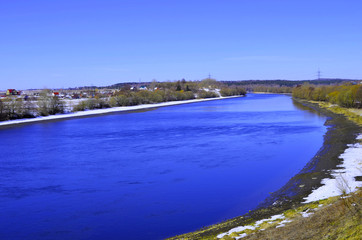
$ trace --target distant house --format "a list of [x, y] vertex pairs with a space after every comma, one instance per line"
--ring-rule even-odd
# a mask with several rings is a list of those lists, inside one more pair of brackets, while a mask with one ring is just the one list
[[53, 91], [52, 96], [59, 96], [59, 92], [54, 92]]
[[20, 95], [21, 91], [17, 91], [16, 89], [8, 89], [6, 93], [7, 96], [14, 95]]
[[147, 90], [147, 87], [146, 86], [143, 86], [139, 87], [139, 90]]

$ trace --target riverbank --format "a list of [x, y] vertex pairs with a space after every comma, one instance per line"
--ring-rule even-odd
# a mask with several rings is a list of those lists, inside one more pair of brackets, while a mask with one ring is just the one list
[[[320, 240], [332, 233], [335, 239], [359, 239], [360, 233], [362, 227], [360, 223], [362, 211], [362, 182], [356, 179], [362, 174], [360, 169], [362, 162], [362, 144], [359, 142], [353, 145], [349, 145], [345, 152], [339, 157], [343, 160], [343, 164], [338, 165], [339, 169], [333, 170], [332, 173], [333, 178], [326, 178], [322, 180], [323, 185], [315, 190], [305, 198], [301, 206], [287, 210], [282, 213], [269, 218], [256, 221], [248, 225], [241, 226], [231, 229], [227, 232], [217, 235], [220, 240], [239, 239], [239, 238], [248, 239], [316, 239]], [[362, 133], [357, 138], [357, 140], [362, 140]]]
[[231, 96], [227, 97], [210, 98], [202, 99], [197, 99], [178, 101], [165, 102], [161, 103], [151, 104], [146, 104], [133, 106], [117, 107], [101, 109], [82, 111], [62, 114], [39, 117], [27, 119], [22, 119], [12, 120], [0, 122], [0, 128], [5, 127], [15, 126], [39, 122], [50, 121], [62, 120], [66, 119], [87, 117], [101, 115], [116, 113], [123, 112], [127, 112], [143, 110], [164, 107], [177, 105], [184, 104], [207, 101], [219, 100], [238, 97], [243, 97], [241, 96]]
[[[322, 179], [333, 179], [333, 169], [338, 169], [343, 160], [340, 158], [343, 153], [348, 152], [347, 147], [358, 143], [357, 135], [361, 132], [361, 127], [351, 121], [346, 119], [343, 115], [332, 112], [325, 108], [319, 106], [318, 104], [302, 100], [293, 100], [295, 104], [298, 108], [329, 117], [325, 124], [329, 127], [324, 139], [324, 144], [314, 157], [308, 163], [303, 170], [294, 176], [284, 187], [273, 193], [263, 202], [257, 208], [242, 216], [231, 219], [224, 222], [207, 227], [198, 231], [174, 237], [169, 239], [214, 239], [218, 236], [228, 239], [229, 235], [220, 235], [236, 228], [239, 232], [243, 232], [241, 227], [255, 224], [256, 221], [262, 221], [273, 216], [277, 216], [290, 209], [296, 209], [304, 206], [305, 198], [310, 195], [314, 189], [319, 189], [323, 184]], [[230, 236], [230, 239], [239, 238], [241, 234]]]
[[298, 208], [288, 210], [280, 214], [264, 220], [257, 221], [252, 225], [240, 227], [232, 232], [224, 235], [218, 240], [231, 240], [235, 239], [252, 240], [259, 240], [263, 239], [278, 240], [303, 239], [314, 240], [360, 240], [362, 229], [361, 221], [362, 207], [362, 190], [357, 190], [356, 192], [326, 199], [303, 205]]

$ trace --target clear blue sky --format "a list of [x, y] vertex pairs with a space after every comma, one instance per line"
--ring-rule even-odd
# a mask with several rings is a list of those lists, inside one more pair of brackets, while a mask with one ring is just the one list
[[322, 71], [322, 77], [353, 78], [362, 79], [362, 0], [204, 0], [163, 0], [102, 0], [0, 0], [0, 89], [13, 88], [49, 88], [81, 86], [94, 84], [103, 86], [120, 82], [157, 80], [161, 81], [182, 79], [193, 80], [204, 79], [210, 72], [213, 78], [222, 80], [269, 79], [315, 79], [318, 68]]

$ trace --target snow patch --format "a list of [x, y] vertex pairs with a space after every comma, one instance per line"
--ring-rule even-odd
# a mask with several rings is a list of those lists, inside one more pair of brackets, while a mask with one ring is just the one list
[[[340, 158], [343, 159], [343, 163], [337, 166], [343, 168], [341, 169], [333, 170], [331, 174], [333, 178], [326, 178], [321, 181], [322, 186], [312, 191], [310, 195], [306, 197], [304, 203], [308, 203], [319, 200], [350, 193], [355, 191], [358, 187], [362, 187], [362, 182], [354, 180], [356, 176], [362, 176], [362, 144], [357, 143], [355, 144], [350, 144], [343, 154], [341, 154]], [[362, 139], [362, 134], [360, 134], [356, 139]]]
[[291, 220], [285, 219], [287, 220], [283, 220], [283, 221], [279, 223], [280, 224], [275, 227], [277, 228], [284, 227], [286, 223], [292, 222], [292, 220]]
[[[240, 226], [235, 228], [234, 228], [225, 233], [219, 234], [217, 237], [217, 238], [221, 238], [225, 236], [225, 235], [229, 235], [234, 232], [240, 232], [248, 229], [251, 230], [255, 230], [255, 227], [251, 226]], [[240, 234], [239, 238], [241, 236]]]
[[302, 217], [306, 218], [312, 215], [313, 214], [315, 213], [311, 212], [310, 213], [307, 209], [307, 211], [301, 213]]
[[[225, 236], [225, 235], [229, 235], [234, 232], [241, 232], [247, 229], [252, 230], [254, 230], [259, 227], [259, 225], [265, 222], [272, 222], [279, 219], [283, 219], [286, 217], [282, 214], [278, 214], [280, 215], [275, 215], [270, 218], [257, 221], [258, 222], [255, 222], [254, 226], [248, 225], [244, 226], [240, 226], [232, 229], [225, 233], [220, 233], [222, 234], [217, 235], [217, 238], [221, 238]], [[248, 234], [244, 233], [234, 238], [238, 239], [247, 236], [247, 235]]]

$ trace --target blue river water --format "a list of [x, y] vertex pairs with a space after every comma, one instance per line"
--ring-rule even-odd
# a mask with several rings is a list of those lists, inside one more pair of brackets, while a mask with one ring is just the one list
[[248, 94], [247, 97], [227, 99], [173, 106], [139, 112], [123, 113], [94, 117], [33, 124], [10, 128], [0, 129], [0, 208], [0, 239], [160, 239], [187, 232], [243, 214], [254, 208], [271, 193], [281, 187], [302, 168], [316, 153], [323, 143], [325, 117], [301, 109], [294, 105], [290, 96], [269, 94]]

